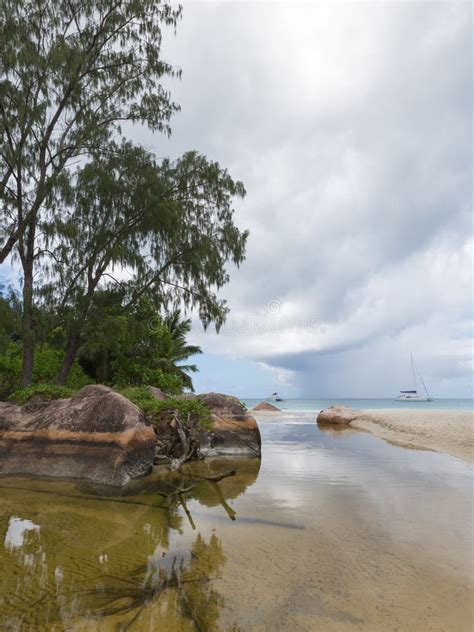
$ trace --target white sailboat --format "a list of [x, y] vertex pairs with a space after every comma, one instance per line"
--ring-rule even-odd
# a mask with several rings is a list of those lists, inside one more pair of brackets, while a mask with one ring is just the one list
[[274, 401], [278, 402], [285, 401], [278, 393], [279, 392], [273, 392], [267, 399], [267, 400]]
[[283, 397], [279, 395], [279, 394], [276, 389], [277, 385], [281, 383], [279, 371], [276, 367], [275, 369], [276, 374], [274, 382], [275, 393], [274, 391], [271, 395], [271, 396], [267, 397], [267, 401], [271, 401], [280, 402], [285, 401]]
[[[415, 366], [413, 355], [411, 353], [411, 360], [412, 370], [414, 385], [414, 389], [410, 390], [401, 390], [399, 395], [395, 399], [396, 401], [409, 402], [425, 402], [432, 401], [420, 372]], [[417, 372], [426, 395], [419, 394], [417, 388]]]

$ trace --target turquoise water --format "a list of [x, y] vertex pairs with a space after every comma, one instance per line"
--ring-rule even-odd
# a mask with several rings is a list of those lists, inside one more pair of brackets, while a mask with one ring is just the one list
[[[357, 410], [370, 409], [403, 409], [412, 408], [424, 410], [427, 409], [436, 410], [474, 410], [474, 400], [470, 399], [435, 399], [430, 402], [400, 402], [393, 399], [359, 399], [336, 398], [332, 399], [287, 399], [282, 402], [271, 402], [282, 410], [297, 411], [318, 411], [335, 404], [342, 404]], [[265, 398], [260, 399], [242, 399], [248, 408], [252, 408]]]

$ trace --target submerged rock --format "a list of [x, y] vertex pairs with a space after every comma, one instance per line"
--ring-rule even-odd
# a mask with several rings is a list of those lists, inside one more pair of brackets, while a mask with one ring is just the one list
[[320, 412], [317, 418], [317, 424], [329, 424], [348, 425], [358, 417], [359, 412], [341, 405], [334, 405]]
[[108, 485], [121, 486], [134, 479], [148, 474], [152, 468], [156, 438], [153, 427], [147, 422], [141, 410], [126, 398], [107, 387], [98, 384], [84, 387], [75, 397], [47, 402], [29, 402], [23, 406], [0, 404], [0, 474], [22, 474], [80, 479], [85, 479]]
[[280, 411], [280, 409], [266, 401], [262, 401], [253, 408], [252, 410], [257, 411]]

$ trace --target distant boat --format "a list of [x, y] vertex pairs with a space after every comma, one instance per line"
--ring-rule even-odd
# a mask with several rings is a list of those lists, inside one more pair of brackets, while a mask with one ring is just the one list
[[[413, 356], [411, 353], [411, 360], [412, 370], [414, 385], [414, 389], [408, 390], [401, 390], [399, 395], [395, 399], [396, 401], [411, 402], [427, 402], [432, 400], [428, 392], [424, 381], [419, 370], [415, 366]], [[417, 373], [419, 377], [425, 392], [425, 395], [419, 394], [417, 390]]]
[[285, 401], [277, 392], [273, 392], [271, 396], [267, 398], [267, 400], [274, 401], [278, 402]]

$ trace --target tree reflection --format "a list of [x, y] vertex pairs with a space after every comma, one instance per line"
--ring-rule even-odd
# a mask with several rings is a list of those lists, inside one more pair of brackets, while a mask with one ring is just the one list
[[[147, 564], [136, 568], [126, 578], [107, 575], [102, 575], [91, 580], [95, 585], [75, 594], [75, 602], [82, 604], [74, 616], [84, 616], [90, 618], [110, 618], [117, 622], [116, 628], [121, 630], [138, 629], [166, 629], [172, 630], [191, 629], [202, 631], [218, 630], [218, 622], [220, 611], [224, 604], [224, 599], [214, 590], [213, 581], [219, 579], [218, 574], [226, 561], [221, 542], [213, 533], [208, 542], [198, 534], [186, 558], [175, 556], [160, 558], [151, 557]], [[161, 624], [159, 628], [152, 627]]]
[[[223, 507], [223, 515], [235, 520], [236, 512], [226, 501], [242, 494], [258, 477], [259, 462], [225, 460], [198, 464], [171, 475], [160, 472], [114, 497], [109, 490], [58, 481], [4, 480], [0, 486], [0, 530], [3, 534], [4, 546], [0, 550], [0, 589], [4, 599], [0, 603], [0, 630], [29, 629], [37, 631], [72, 629], [76, 631], [101, 632], [128, 630], [162, 630], [173, 632], [230, 630], [218, 619], [225, 603], [217, 588], [226, 562], [222, 542], [215, 533], [198, 532], [199, 527], [192, 515], [195, 505]], [[236, 469], [236, 474], [217, 483], [201, 479], [230, 469]], [[190, 542], [185, 516], [197, 532]]]

